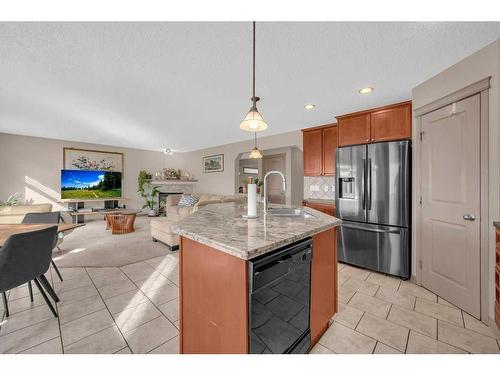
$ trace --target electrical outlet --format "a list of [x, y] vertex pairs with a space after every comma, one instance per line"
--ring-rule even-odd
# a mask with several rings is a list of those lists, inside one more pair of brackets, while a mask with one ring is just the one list
[[324, 192], [328, 192], [329, 190], [329, 186], [328, 185], [324, 185]]
[[317, 192], [321, 191], [320, 190], [320, 189], [319, 185], [310, 185], [310, 191]]

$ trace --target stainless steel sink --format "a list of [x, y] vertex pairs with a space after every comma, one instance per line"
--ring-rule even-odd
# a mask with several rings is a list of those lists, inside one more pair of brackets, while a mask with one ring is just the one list
[[274, 208], [269, 208], [267, 212], [272, 215], [274, 216], [295, 217], [299, 217], [308, 218], [315, 217], [301, 208], [277, 207]]

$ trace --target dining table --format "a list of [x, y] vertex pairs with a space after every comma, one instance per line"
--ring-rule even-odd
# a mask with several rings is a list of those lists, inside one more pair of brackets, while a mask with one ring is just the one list
[[[56, 224], [0, 224], [0, 247], [2, 247], [10, 236], [14, 234], [44, 229], [50, 227], [54, 226]], [[58, 233], [66, 232], [85, 225], [84, 223], [62, 223], [57, 225], [58, 229]]]

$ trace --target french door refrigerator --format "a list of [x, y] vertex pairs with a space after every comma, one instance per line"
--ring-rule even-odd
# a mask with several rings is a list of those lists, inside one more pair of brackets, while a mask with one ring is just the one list
[[337, 216], [342, 220], [338, 237], [338, 260], [342, 262], [408, 279], [411, 271], [410, 236], [410, 141], [392, 141], [337, 148], [336, 154], [336, 180], [335, 199]]

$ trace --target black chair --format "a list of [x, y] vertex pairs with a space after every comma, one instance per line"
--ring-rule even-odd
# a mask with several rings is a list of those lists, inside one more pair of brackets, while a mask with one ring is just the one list
[[[60, 212], [56, 211], [57, 212], [37, 213], [30, 213], [26, 214], [22, 221], [23, 224], [57, 224], [61, 221], [61, 217]], [[51, 258], [51, 263], [55, 270], [60, 280], [63, 281], [63, 279], [55, 263]], [[57, 247], [58, 237], [56, 236], [53, 246], [53, 249]], [[30, 297], [31, 295], [31, 284], [28, 284], [30, 291]]]
[[53, 226], [45, 229], [15, 234], [10, 236], [5, 243], [0, 249], [0, 291], [2, 294], [6, 316], [9, 316], [7, 298], [5, 292], [33, 280], [53, 314], [57, 317], [56, 311], [46, 294], [44, 288], [51, 296], [55, 302], [59, 302], [59, 299], [44, 275], [49, 269], [54, 241], [57, 236], [57, 226]]

